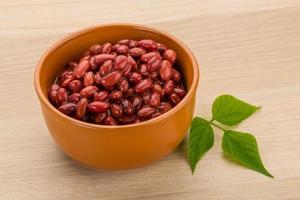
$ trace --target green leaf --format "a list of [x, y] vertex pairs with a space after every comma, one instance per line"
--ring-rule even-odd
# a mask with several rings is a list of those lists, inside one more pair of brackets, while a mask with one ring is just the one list
[[213, 107], [212, 106], [213, 119], [218, 121], [219, 122], [229, 126], [237, 125], [238, 124], [247, 118], [259, 109], [261, 108], [249, 104], [238, 99], [233, 96], [229, 95], [222, 95], [218, 97], [214, 100]]
[[260, 157], [257, 144], [255, 137], [248, 133], [245, 133], [228, 130], [229, 131], [225, 131], [223, 136], [222, 143], [222, 148], [225, 154], [237, 161], [243, 165], [251, 169], [261, 173], [269, 177], [273, 177], [265, 168]]
[[192, 172], [194, 173], [195, 168], [198, 162], [203, 155], [213, 146], [214, 140], [214, 135], [213, 130], [211, 126], [207, 120], [197, 117], [195, 117], [192, 122], [191, 128], [190, 129], [188, 147], [188, 160], [191, 167]]

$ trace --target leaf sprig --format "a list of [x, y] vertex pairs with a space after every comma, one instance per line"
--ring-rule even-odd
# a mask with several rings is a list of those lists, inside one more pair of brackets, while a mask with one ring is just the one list
[[226, 129], [213, 122], [216, 121], [227, 126], [232, 127], [239, 124], [261, 108], [247, 103], [231, 95], [221, 95], [215, 99], [212, 108], [212, 113], [213, 117], [210, 121], [196, 116], [193, 120], [190, 128], [188, 146], [188, 159], [192, 172], [194, 173], [197, 163], [201, 158], [214, 144], [214, 132], [212, 126], [214, 126], [220, 129], [224, 132], [222, 140], [222, 148], [224, 153], [234, 160], [238, 162], [242, 165], [272, 178], [273, 177], [264, 166], [261, 159], [255, 137], [248, 133], [240, 132]]

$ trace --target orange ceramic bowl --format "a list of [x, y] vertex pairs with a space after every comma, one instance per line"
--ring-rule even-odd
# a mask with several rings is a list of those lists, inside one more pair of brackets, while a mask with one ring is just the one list
[[[120, 170], [140, 167], [161, 159], [173, 151], [184, 138], [191, 122], [193, 114], [195, 102], [195, 95], [199, 77], [198, 66], [195, 58], [189, 49], [180, 41], [173, 36], [163, 31], [141, 25], [127, 24], [108, 24], [85, 29], [67, 36], [53, 45], [49, 50], [44, 53], [37, 66], [35, 73], [34, 81], [36, 92], [39, 98], [43, 115], [49, 130], [54, 139], [61, 149], [69, 156], [75, 160], [90, 167], [111, 170]], [[176, 63], [183, 75], [184, 81], [187, 89], [187, 93], [183, 100], [170, 111], [160, 116], [150, 120], [136, 124], [113, 126], [100, 125], [83, 122], [70, 117], [58, 111], [49, 101], [47, 97], [47, 90], [57, 75], [70, 60], [78, 59], [82, 53], [94, 43], [115, 42], [125, 38], [138, 40], [148, 38], [164, 44], [173, 49], [177, 52], [177, 59]]]

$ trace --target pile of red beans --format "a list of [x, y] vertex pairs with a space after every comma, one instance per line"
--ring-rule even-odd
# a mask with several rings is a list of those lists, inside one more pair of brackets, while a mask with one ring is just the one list
[[66, 69], [60, 73], [55, 81], [49, 89], [48, 93], [49, 99], [53, 105], [65, 114], [80, 120], [98, 124], [113, 125], [117, 125], [137, 123], [143, 121], [156, 117], [168, 111], [174, 106], [179, 103], [186, 93], [182, 81], [180, 72], [175, 69], [174, 65], [176, 58], [176, 52], [162, 44], [149, 39], [144, 39], [139, 41], [124, 39], [114, 44], [109, 43], [99, 44], [95, 44], [86, 51], [78, 62], [73, 61], [68, 64]]

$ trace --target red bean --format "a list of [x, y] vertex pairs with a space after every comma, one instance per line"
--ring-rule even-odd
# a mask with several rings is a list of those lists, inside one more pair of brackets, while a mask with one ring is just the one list
[[137, 70], [137, 63], [130, 55], [128, 56], [127, 57], [127, 64], [131, 66], [133, 70]]
[[141, 61], [145, 63], [147, 63], [152, 57], [157, 56], [157, 53], [155, 52], [148, 52], [150, 53], [143, 54], [140, 58]]
[[57, 94], [56, 96], [58, 105], [62, 105], [63, 103], [67, 102], [68, 95], [66, 89], [64, 88], [60, 88], [57, 90]]
[[94, 56], [95, 62], [99, 65], [101, 65], [104, 61], [111, 60], [115, 59], [115, 55], [109, 54], [99, 54]]
[[112, 86], [118, 83], [120, 80], [122, 76], [120, 72], [115, 71], [113, 72], [112, 72], [104, 77], [100, 80], [100, 84], [106, 87]]
[[107, 125], [118, 125], [117, 121], [112, 117], [111, 116], [107, 116], [107, 117], [104, 122], [106, 126]]
[[105, 102], [101, 101], [96, 101], [89, 103], [87, 106], [87, 110], [91, 112], [98, 113], [100, 112], [103, 113], [107, 111], [109, 107], [109, 104]]
[[135, 122], [136, 120], [136, 116], [132, 115], [133, 116], [125, 116], [118, 118], [118, 122], [120, 122], [120, 124], [131, 124]]
[[132, 98], [132, 102], [133, 108], [135, 111], [139, 110], [143, 103], [143, 98], [140, 96], [135, 96]]
[[140, 40], [137, 44], [137, 46], [139, 46], [145, 49], [149, 50], [153, 50], [157, 49], [157, 45], [156, 42], [150, 39], [143, 39], [145, 40]]
[[149, 79], [150, 78], [154, 81], [158, 80], [159, 76], [159, 73], [157, 71], [153, 71], [155, 72], [151, 72], [149, 75]]
[[69, 85], [69, 89], [74, 93], [78, 92], [82, 89], [83, 85], [82, 87], [82, 82], [78, 80], [74, 80], [70, 82]]
[[117, 104], [113, 103], [115, 104], [111, 104], [110, 111], [111, 109], [111, 113], [114, 117], [118, 118], [123, 116], [123, 110], [121, 106]]
[[164, 92], [162, 88], [159, 84], [155, 83], [153, 86], [153, 91], [157, 93], [161, 96], [163, 96]]
[[129, 83], [128, 83], [127, 79], [123, 79], [119, 82], [119, 86], [118, 84], [120, 91], [125, 92], [127, 91], [129, 87]]
[[145, 92], [143, 95], [143, 99], [144, 103], [148, 105], [151, 97], [151, 93], [149, 92]]
[[116, 50], [117, 53], [120, 54], [127, 54], [128, 52], [128, 46], [126, 45], [120, 45]]
[[181, 80], [181, 76], [179, 72], [177, 70], [173, 69], [172, 68], [172, 72], [171, 77], [174, 82], [179, 82]]
[[83, 119], [83, 117], [84, 117], [86, 113], [86, 109], [88, 102], [89, 101], [85, 98], [83, 98], [77, 103], [76, 108], [76, 118], [79, 119]]
[[180, 88], [174, 88], [174, 93], [180, 97], [181, 98], [183, 98], [184, 97], [186, 93], [184, 89]]
[[142, 108], [138, 111], [137, 115], [139, 115], [137, 116], [143, 119], [148, 118], [150, 118], [152, 115], [153, 114], [155, 113], [155, 109], [149, 106], [146, 106]]
[[112, 45], [111, 43], [106, 43], [102, 45], [102, 48], [101, 53], [106, 54], [110, 54], [111, 53]]
[[130, 40], [129, 44], [128, 45], [129, 48], [133, 48], [137, 46], [137, 41], [135, 40]]
[[152, 80], [148, 78], [143, 80], [135, 86], [135, 92], [140, 93], [140, 94], [143, 93], [148, 90], [152, 87]]
[[134, 113], [134, 109], [132, 104], [129, 100], [125, 99], [121, 102], [121, 103], [125, 114], [128, 115], [132, 115]]
[[162, 61], [161, 57], [157, 55], [153, 57], [147, 62], [148, 68], [149, 71], [152, 72], [156, 71], [160, 68]]
[[135, 47], [130, 49], [129, 50], [129, 54], [133, 57], [139, 57], [146, 53], [146, 50], [142, 49], [144, 48]]
[[105, 118], [106, 118], [107, 114], [105, 113], [97, 113], [94, 119], [94, 122], [98, 124], [102, 124], [103, 123]]
[[98, 93], [98, 88], [95, 86], [88, 86], [84, 88], [80, 91], [80, 95], [84, 98], [88, 98], [93, 96], [96, 95], [97, 91]]
[[166, 46], [164, 44], [158, 43], [157, 44], [158, 48], [156, 49], [161, 53], [162, 53], [166, 50]]
[[124, 98], [128, 98], [132, 97], [134, 93], [134, 89], [132, 88], [130, 88], [125, 92], [124, 97]]
[[168, 111], [172, 108], [172, 105], [170, 103], [166, 102], [161, 102], [159, 108], [158, 106], [158, 110], [162, 113], [164, 113]]
[[89, 86], [93, 85], [95, 80], [95, 76], [93, 72], [91, 71], [87, 72], [84, 76], [84, 78], [83, 85], [85, 86]]
[[141, 64], [140, 67], [140, 74], [144, 76], [145, 77], [147, 77], [149, 74], [148, 70], [148, 66], [145, 64]]
[[123, 55], [120, 55], [116, 57], [115, 64], [115, 69], [120, 71], [124, 70], [127, 65], [127, 57]]
[[99, 70], [100, 76], [104, 76], [111, 72], [112, 68], [113, 68], [113, 64], [112, 60], [108, 60], [104, 62], [101, 66]]
[[74, 76], [78, 79], [82, 78], [84, 76], [85, 72], [87, 72], [90, 66], [90, 62], [88, 60], [84, 60], [82, 61], [78, 64], [79, 65], [75, 67], [73, 71]]
[[130, 82], [134, 84], [138, 84], [142, 79], [142, 78], [141, 74], [137, 73], [138, 72], [134, 72], [130, 75], [129, 80]]
[[115, 90], [110, 93], [110, 98], [109, 96], [110, 100], [114, 101], [118, 101], [122, 99], [123, 95], [123, 93], [124, 92]]
[[173, 92], [174, 88], [174, 82], [171, 80], [169, 80], [165, 83], [164, 88], [164, 93], [168, 95], [169, 95]]
[[179, 103], [181, 99], [180, 98], [179, 96], [174, 93], [170, 95], [170, 102], [175, 105]]
[[108, 98], [109, 94], [108, 91], [101, 91], [94, 96], [94, 101], [104, 101]]
[[51, 91], [57, 91], [59, 89], [59, 85], [54, 83], [54, 84], [51, 85], [50, 90]]
[[94, 45], [90, 47], [89, 52], [90, 55], [95, 55], [100, 54], [102, 49], [101, 45], [97, 44], [94, 44]]
[[166, 49], [163, 54], [164, 59], [168, 60], [169, 61], [173, 64], [175, 63], [176, 57], [176, 52], [171, 49]]
[[73, 103], [67, 103], [65, 104], [64, 104], [58, 107], [58, 111], [59, 110], [64, 113], [64, 114], [69, 115], [75, 110], [76, 105]]
[[172, 72], [172, 66], [170, 62], [167, 60], [163, 60], [165, 61], [162, 61], [161, 67], [159, 72], [160, 74], [160, 76], [163, 81], [167, 81], [171, 78]]
[[80, 93], [74, 93], [69, 96], [68, 97], [68, 102], [72, 103], [77, 104], [81, 98], [81, 97]]
[[75, 80], [74, 79], [73, 77], [69, 77], [65, 79], [64, 79], [61, 84], [61, 87], [68, 88], [71, 81]]
[[154, 93], [150, 96], [149, 103], [148, 104], [153, 107], [158, 107], [160, 104], [160, 95], [158, 93]]
[[78, 65], [77, 62], [71, 61], [70, 63], [69, 61], [68, 67], [72, 70]]
[[51, 103], [55, 106], [59, 105], [57, 98], [57, 90], [52, 90], [48, 92], [48, 96]]
[[129, 39], [121, 39], [123, 40], [119, 40], [117, 43], [121, 45], [127, 45], [131, 42], [130, 41]]

